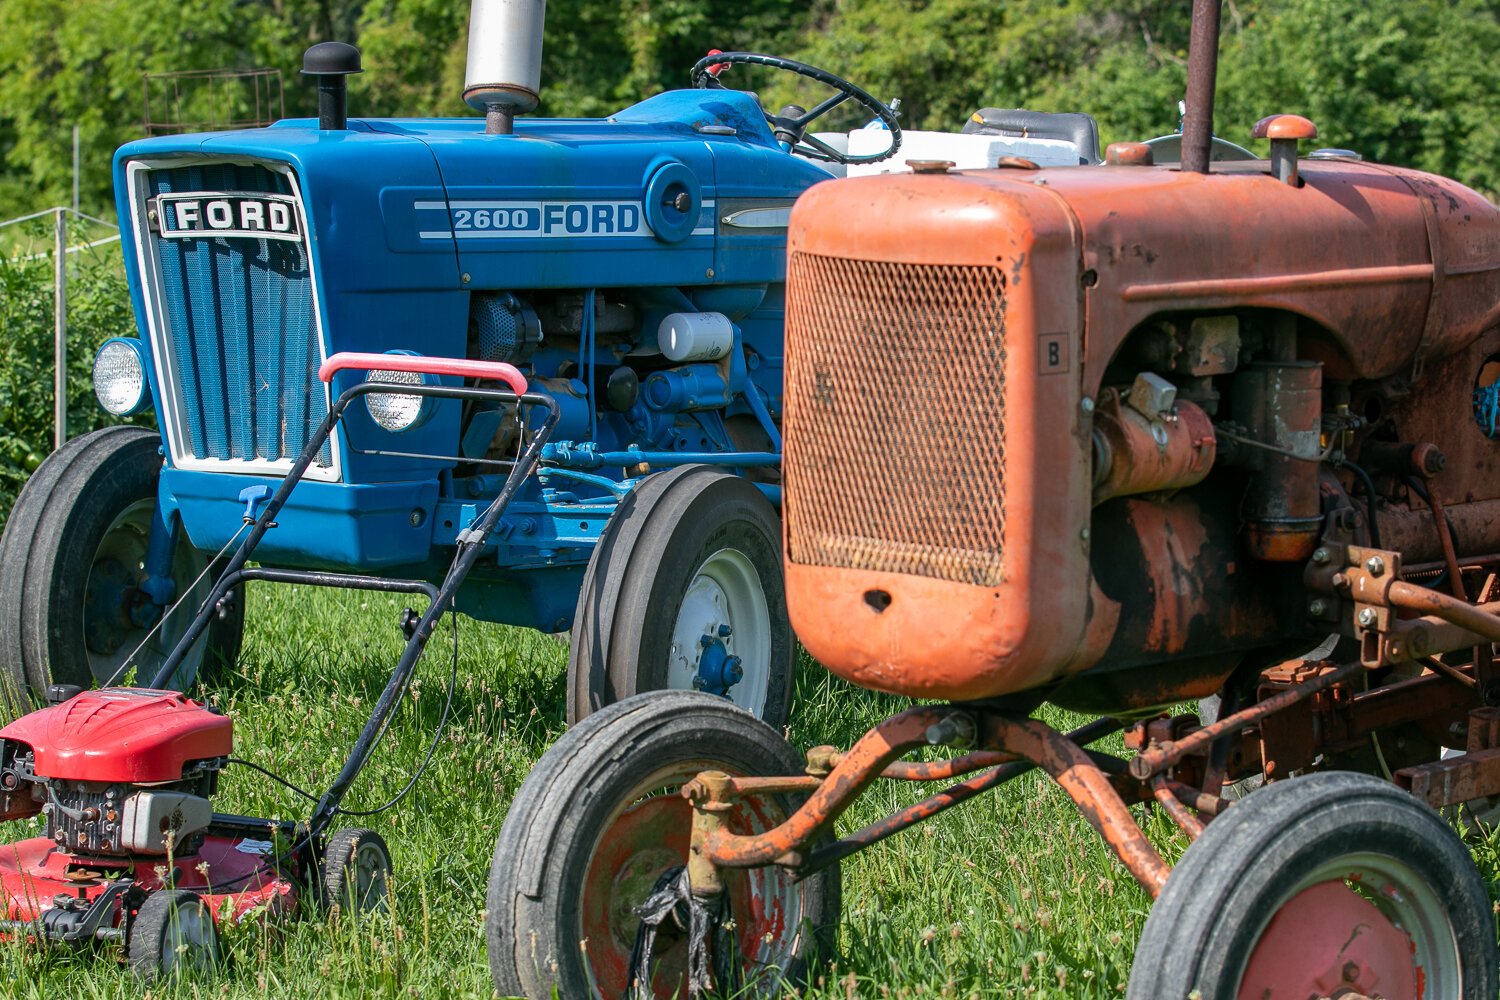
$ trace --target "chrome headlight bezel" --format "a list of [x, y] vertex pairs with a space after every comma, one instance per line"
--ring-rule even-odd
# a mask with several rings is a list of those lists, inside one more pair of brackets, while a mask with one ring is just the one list
[[98, 403], [106, 412], [118, 417], [127, 417], [145, 410], [151, 402], [148, 365], [143, 344], [137, 338], [115, 337], [108, 340], [96, 351], [91, 374], [92, 383]]
[[[436, 408], [434, 397], [380, 392], [370, 392], [364, 398], [367, 413], [377, 426], [390, 433], [405, 433], [420, 427], [431, 418]], [[365, 381], [373, 383], [409, 385], [440, 385], [437, 376], [428, 374], [372, 369], [365, 373]], [[414, 357], [422, 356], [417, 352], [399, 349], [383, 352], [392, 355]]]

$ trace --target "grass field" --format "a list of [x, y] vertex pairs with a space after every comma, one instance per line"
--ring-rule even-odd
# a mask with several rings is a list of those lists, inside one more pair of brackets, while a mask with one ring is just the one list
[[[806, 995], [819, 1000], [897, 997], [1120, 997], [1150, 902], [1056, 789], [1034, 774], [846, 861], [839, 962]], [[317, 914], [272, 934], [250, 925], [231, 929], [231, 965], [215, 975], [150, 990], [149, 997], [254, 998], [492, 997], [482, 935], [484, 892], [490, 856], [509, 801], [533, 762], [563, 730], [565, 648], [548, 637], [464, 620], [460, 623], [456, 717], [424, 780], [403, 804], [372, 822], [392, 846], [397, 870], [394, 912], [359, 923], [330, 923]], [[258, 585], [250, 588], [246, 646], [238, 669], [206, 690], [236, 721], [237, 753], [316, 791], [332, 779], [400, 650], [396, 598]], [[0, 947], [0, 996], [36, 999], [140, 997], [144, 991], [110, 953], [41, 952], [12, 944]], [[442, 707], [451, 654], [446, 631], [433, 641], [411, 694], [354, 794], [351, 807], [379, 804], [402, 787], [426, 746]], [[902, 703], [847, 687], [804, 660], [791, 736], [795, 745], [847, 744]], [[224, 811], [300, 819], [306, 810], [295, 796], [248, 770], [229, 770], [216, 806]], [[915, 788], [876, 786], [843, 822], [861, 826], [914, 797]], [[1185, 840], [1157, 814], [1147, 827], [1170, 860], [1186, 848]], [[1477, 860], [1492, 882], [1499, 878], [1498, 837], [1473, 843]], [[1064, 727], [1079, 722], [1058, 712], [1048, 721]]]

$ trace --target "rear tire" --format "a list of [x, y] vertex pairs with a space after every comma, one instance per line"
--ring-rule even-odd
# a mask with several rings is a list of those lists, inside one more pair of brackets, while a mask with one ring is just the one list
[[1128, 994], [1130, 1000], [1256, 996], [1327, 996], [1344, 990], [1396, 1000], [1497, 996], [1496, 941], [1488, 891], [1465, 846], [1436, 813], [1391, 784], [1357, 773], [1327, 772], [1270, 784], [1213, 820], [1182, 857], [1150, 913], [1134, 960]]
[[390, 883], [393, 868], [388, 845], [378, 833], [367, 829], [342, 829], [329, 838], [323, 857], [322, 887], [325, 903], [331, 909], [336, 907], [344, 917], [355, 917], [368, 913], [386, 911], [389, 906]]
[[570, 723], [621, 699], [650, 690], [688, 690], [728, 653], [738, 657], [743, 678], [727, 687], [727, 698], [779, 730], [787, 722], [795, 686], [796, 646], [787, 615], [778, 518], [775, 509], [749, 480], [700, 464], [649, 476], [620, 503], [594, 550], [580, 592], [570, 647], [567, 716]]
[[[140, 584], [161, 467], [159, 436], [144, 428], [117, 425], [72, 440], [42, 463], [18, 496], [0, 543], [0, 657], [15, 687], [10, 691], [12, 708], [24, 704], [23, 687], [41, 695], [53, 683], [84, 686], [120, 681], [125, 658], [145, 639], [156, 618]], [[202, 667], [233, 663], [238, 654], [243, 628], [243, 603], [232, 599], [178, 671], [174, 686], [190, 686]], [[138, 683], [148, 683], [211, 588], [212, 577], [205, 577], [134, 660]], [[180, 530], [172, 573], [181, 594], [209, 563]]]
[[[674, 791], [702, 770], [717, 768], [742, 777], [800, 774], [804, 761], [774, 730], [720, 698], [695, 692], [655, 692], [614, 703], [569, 730], [537, 763], [515, 796], [497, 842], [488, 889], [486, 935], [494, 985], [501, 996], [586, 998], [625, 996], [631, 949], [639, 920], [631, 910], [651, 893], [662, 874], [686, 863], [692, 808]], [[818, 957], [829, 953], [840, 910], [839, 878], [836, 866], [796, 883], [780, 868], [770, 867], [724, 872], [742, 954], [756, 956], [743, 964], [751, 996], [781, 996], [789, 986], [805, 980]], [[739, 804], [731, 815], [731, 830], [746, 832], [770, 829], [791, 814], [799, 800], [786, 795]], [[655, 995], [672, 996], [687, 945], [679, 938], [658, 943]], [[784, 916], [776, 923], [757, 914]]]

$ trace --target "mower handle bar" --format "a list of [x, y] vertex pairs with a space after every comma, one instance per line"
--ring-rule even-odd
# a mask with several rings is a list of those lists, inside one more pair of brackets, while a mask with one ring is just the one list
[[323, 361], [318, 370], [319, 379], [328, 383], [338, 371], [354, 369], [454, 376], [504, 382], [518, 397], [528, 392], [528, 379], [515, 367], [507, 363], [476, 360], [380, 353], [338, 352]]

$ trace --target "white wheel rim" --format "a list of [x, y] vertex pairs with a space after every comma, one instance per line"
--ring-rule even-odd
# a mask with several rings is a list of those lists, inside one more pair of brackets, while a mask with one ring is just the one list
[[[728, 699], [757, 716], [763, 715], [769, 690], [772, 651], [770, 610], [763, 586], [752, 560], [737, 549], [723, 548], [710, 555], [695, 571], [682, 600], [674, 626], [669, 654], [667, 688], [677, 690], [694, 690], [705, 635], [722, 643], [728, 653], [739, 657], [743, 678], [728, 689]], [[728, 625], [731, 634], [719, 639], [720, 627]]]
[[353, 892], [352, 904], [355, 910], [362, 913], [386, 910], [390, 864], [384, 852], [374, 843], [364, 842], [356, 847], [352, 861], [352, 869], [349, 884]]
[[180, 968], [206, 970], [212, 966], [217, 933], [212, 920], [203, 905], [194, 903], [175, 907], [163, 932], [161, 956], [161, 966], [164, 973], [170, 974]]
[[[89, 578], [106, 558], [116, 560], [127, 572], [143, 576], [155, 504], [155, 500], [141, 500], [124, 509], [107, 528], [91, 562]], [[184, 601], [136, 655], [137, 684], [145, 684], [186, 632], [198, 603], [208, 594], [209, 582], [205, 579], [190, 598]], [[123, 678], [125, 661], [148, 636], [151, 626], [130, 630], [115, 650], [100, 653], [85, 647], [90, 672], [99, 684], [119, 683]], [[192, 584], [208, 562], [191, 544], [183, 532], [178, 541], [173, 560], [172, 577], [176, 585], [175, 602]], [[189, 651], [174, 678], [184, 686], [196, 677], [207, 647], [207, 641], [200, 641]], [[89, 615], [89, 587], [86, 583], [84, 614]]]

